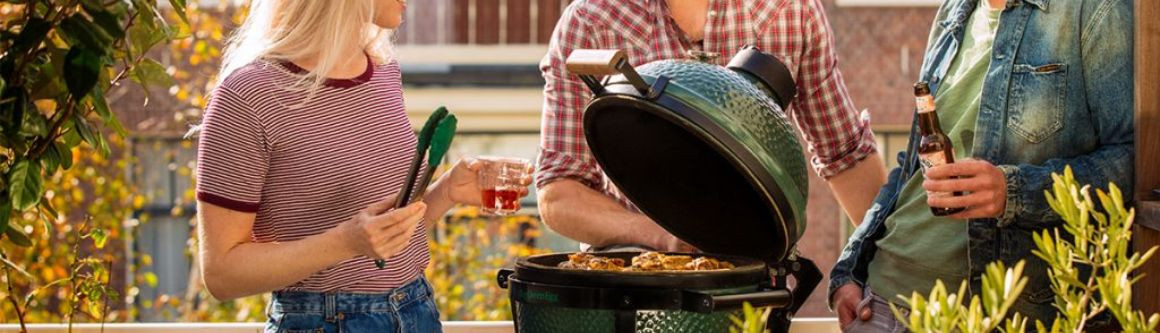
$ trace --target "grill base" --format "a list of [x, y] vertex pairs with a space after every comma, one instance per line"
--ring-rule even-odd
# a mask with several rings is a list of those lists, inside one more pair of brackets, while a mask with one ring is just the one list
[[[765, 282], [746, 284], [728, 284], [699, 288], [677, 288], [666, 282], [674, 276], [653, 275], [654, 286], [639, 284], [627, 286], [623, 282], [639, 283], [646, 275], [628, 274], [632, 279], [617, 279], [615, 274], [598, 278], [605, 272], [562, 270], [532, 262], [562, 257], [567, 254], [553, 254], [520, 259], [514, 269], [501, 269], [497, 275], [498, 284], [509, 291], [516, 330], [521, 333], [557, 332], [648, 333], [673, 332], [727, 333], [732, 325], [731, 315], [737, 315], [743, 304], [748, 303], [756, 307], [773, 307], [774, 311], [769, 318], [768, 326], [774, 332], [787, 332], [794, 313], [798, 310], [822, 279], [821, 271], [809, 260], [795, 255], [784, 261], [766, 266], [767, 273], [771, 273], [775, 287], [769, 285], [769, 276], [764, 277]], [[711, 273], [699, 277], [708, 280], [716, 280]], [[795, 282], [791, 290], [788, 276], [793, 276]], [[544, 282], [539, 278], [549, 278], [555, 282]], [[703, 286], [704, 282], [686, 281]], [[738, 279], [727, 279], [734, 283]]]
[[516, 331], [522, 333], [546, 333], [563, 332], [586, 333], [634, 333], [638, 332], [657, 333], [680, 332], [729, 332], [732, 323], [730, 319], [731, 315], [740, 317], [740, 311], [719, 311], [707, 314], [675, 310], [610, 310], [582, 309], [541, 305], [537, 304], [531, 305], [520, 302], [515, 302]]

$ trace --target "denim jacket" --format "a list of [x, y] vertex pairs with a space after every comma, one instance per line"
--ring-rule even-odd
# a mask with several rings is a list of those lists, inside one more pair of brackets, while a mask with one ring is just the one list
[[[985, 76], [976, 132], [973, 144], [973, 158], [991, 162], [1005, 172], [1007, 187], [1006, 209], [999, 218], [972, 219], [963, 223], [968, 236], [968, 262], [971, 292], [979, 291], [985, 264], [1000, 260], [1010, 267], [1020, 260], [1028, 260], [1024, 272], [1030, 281], [1013, 310], [1048, 323], [1054, 317], [1053, 298], [1045, 263], [1030, 253], [1035, 248], [1031, 232], [1059, 226], [1062, 222], [1045, 201], [1044, 191], [1051, 187], [1051, 174], [1070, 164], [1080, 183], [1102, 188], [1113, 181], [1127, 194], [1132, 193], [1133, 177], [1133, 0], [1007, 0], [994, 41], [991, 64]], [[868, 266], [885, 231], [884, 219], [894, 211], [897, 199], [907, 180], [919, 169], [915, 154], [899, 153], [899, 168], [893, 169], [861, 224], [854, 232], [830, 274], [830, 297], [838, 287], [851, 282], [864, 287]], [[967, 21], [979, 0], [946, 0], [938, 11], [931, 32], [920, 75], [936, 92], [958, 50]], [[908, 151], [916, 151], [917, 122], [912, 127]]]

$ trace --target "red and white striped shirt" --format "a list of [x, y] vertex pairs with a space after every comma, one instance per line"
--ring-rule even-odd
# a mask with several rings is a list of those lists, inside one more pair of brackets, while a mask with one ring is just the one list
[[[360, 210], [395, 193], [401, 186], [415, 151], [416, 137], [405, 114], [399, 66], [395, 63], [372, 65], [359, 77], [346, 80], [330, 80], [307, 101], [307, 92], [293, 87], [298, 78], [290, 73], [305, 71], [289, 63], [258, 61], [234, 72], [216, 89], [206, 111], [199, 139], [197, 196], [199, 200], [233, 210], [256, 213], [252, 237], [254, 242], [287, 242], [318, 234], [350, 219]], [[371, 259], [362, 256], [343, 261], [284, 289], [300, 291], [382, 292], [402, 285], [422, 273], [429, 260], [425, 227], [421, 223], [405, 250], [388, 260], [386, 269], [379, 270]]]
[[568, 7], [556, 27], [547, 54], [539, 65], [546, 81], [541, 136], [541, 153], [538, 161], [537, 182], [540, 187], [561, 178], [575, 179], [604, 192], [627, 206], [632, 206], [606, 177], [592, 158], [583, 135], [582, 123], [583, 109], [592, 96], [580, 80], [566, 71], [564, 61], [574, 49], [624, 49], [634, 66], [665, 59], [683, 58], [689, 49], [720, 54], [718, 65], [725, 65], [744, 45], [753, 45], [786, 63], [798, 85], [798, 93], [788, 112], [813, 154], [812, 165], [820, 176], [828, 178], [849, 168], [865, 157], [876, 152], [876, 144], [867, 120], [861, 119], [850, 98], [838, 67], [834, 43], [822, 4], [819, 0], [710, 0], [703, 42], [690, 42], [670, 16], [667, 2], [663, 0], [577, 0]]

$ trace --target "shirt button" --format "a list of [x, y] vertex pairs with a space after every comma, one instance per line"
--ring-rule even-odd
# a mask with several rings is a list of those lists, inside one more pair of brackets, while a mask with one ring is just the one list
[[717, 11], [713, 10], [711, 11], [709, 11], [708, 14], [711, 17], [716, 17], [717, 15]]

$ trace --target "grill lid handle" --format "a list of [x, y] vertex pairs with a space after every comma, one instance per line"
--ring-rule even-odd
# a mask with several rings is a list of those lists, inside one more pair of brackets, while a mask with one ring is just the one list
[[687, 311], [701, 313], [709, 313], [728, 310], [741, 309], [744, 303], [748, 303], [754, 307], [771, 307], [775, 309], [781, 309], [791, 306], [794, 297], [788, 289], [766, 289], [760, 291], [747, 293], [726, 295], [713, 295], [698, 291], [685, 291], [681, 309]]
[[597, 95], [605, 91], [603, 85], [597, 77], [604, 77], [621, 73], [636, 89], [641, 95], [648, 96], [655, 95], [651, 86], [640, 76], [629, 62], [624, 50], [605, 50], [579, 49], [574, 51], [566, 58], [565, 67], [569, 72], [579, 76], [586, 84], [593, 93]]
[[751, 80], [755, 80], [768, 91], [783, 110], [788, 110], [788, 106], [796, 96], [797, 90], [793, 77], [788, 67], [774, 56], [764, 52], [753, 46], [746, 46], [735, 55], [726, 67], [745, 76], [748, 76]]
[[509, 288], [510, 277], [516, 272], [512, 269], [506, 268], [501, 268], [497, 273], [497, 283], [500, 288], [505, 289]]

